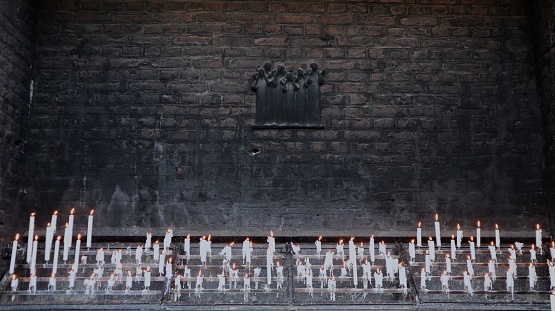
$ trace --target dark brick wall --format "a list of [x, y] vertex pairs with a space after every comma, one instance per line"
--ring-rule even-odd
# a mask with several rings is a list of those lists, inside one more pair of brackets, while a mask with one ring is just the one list
[[[320, 1], [205, 1], [41, 0], [37, 55], [37, 85], [28, 152], [26, 210], [38, 210], [42, 214], [76, 207], [79, 214], [96, 208], [98, 226], [155, 227], [169, 225], [201, 233], [228, 228], [227, 234], [262, 234], [271, 229], [281, 232], [365, 234], [379, 230], [402, 235], [398, 230], [412, 228], [419, 219], [431, 226], [433, 212], [441, 213], [443, 225], [453, 228], [458, 221], [469, 228], [479, 218], [487, 229], [497, 222], [507, 231], [529, 231], [538, 220], [544, 225], [545, 211], [541, 195], [543, 158], [539, 107], [535, 85], [527, 1], [433, 0], [324, 2]], [[253, 130], [255, 97], [249, 86], [256, 66], [268, 61], [294, 68], [315, 61], [327, 70], [327, 81], [322, 87], [322, 130]]]
[[29, 117], [29, 105], [32, 58], [34, 47], [34, 35], [35, 23], [33, 2], [29, 0], [14, 1], [10, 0], [0, 0], [0, 235], [2, 239], [13, 232], [15, 228], [12, 226], [19, 215], [19, 199], [24, 190], [19, 184], [22, 173], [22, 162], [25, 149], [26, 127]]
[[555, 1], [551, 0], [545, 1], [532, 1], [532, 21], [534, 37], [533, 48], [536, 64], [536, 78], [540, 103], [543, 128], [545, 166], [543, 174], [544, 178], [544, 183], [543, 192], [545, 196], [545, 201], [548, 208], [551, 226], [555, 228], [553, 208], [555, 204], [555, 63], [553, 59], [555, 55]]

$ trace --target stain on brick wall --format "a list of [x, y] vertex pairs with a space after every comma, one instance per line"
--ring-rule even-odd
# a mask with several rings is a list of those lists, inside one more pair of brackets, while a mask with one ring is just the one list
[[25, 186], [20, 186], [20, 181], [24, 171], [22, 167], [26, 142], [26, 129], [29, 118], [30, 100], [30, 86], [32, 75], [32, 56], [34, 48], [35, 11], [31, 1], [24, 0], [18, 1], [0, 0], [0, 147], [0, 239], [9, 240], [13, 238], [11, 234], [15, 229], [14, 225], [19, 216], [20, 198], [25, 192]]
[[[174, 226], [180, 229], [207, 232], [223, 229], [236, 234], [263, 234], [267, 230], [308, 235], [329, 232], [367, 233], [379, 230], [396, 234], [420, 221], [433, 223], [432, 213], [441, 213], [444, 226], [472, 226], [479, 218], [486, 227], [496, 222], [509, 231], [527, 230], [546, 216], [541, 194], [543, 158], [539, 108], [535, 84], [527, 1], [415, 1], [351, 1], [344, 3], [313, 1], [131, 1], [123, 0], [101, 1], [50, 0], [41, 2], [37, 52], [37, 85], [29, 150], [27, 209], [44, 211], [44, 223], [52, 210], [76, 208], [80, 214], [96, 208], [98, 226], [155, 227]], [[280, 129], [254, 130], [256, 95], [251, 89], [253, 67], [268, 62], [296, 69], [314, 62], [326, 69], [326, 82], [321, 88], [321, 121], [325, 129]]]

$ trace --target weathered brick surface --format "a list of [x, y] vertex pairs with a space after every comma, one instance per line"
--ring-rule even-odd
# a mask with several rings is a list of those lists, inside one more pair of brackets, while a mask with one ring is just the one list
[[15, 2], [7, 0], [0, 0], [0, 125], [1, 131], [0, 140], [0, 241], [7, 241], [14, 230], [15, 221], [19, 215], [20, 203], [19, 199], [24, 192], [25, 186], [20, 187], [19, 183], [22, 171], [22, 163], [27, 137], [26, 132], [29, 113], [29, 104], [32, 58], [34, 43], [34, 34], [35, 22], [34, 17], [35, 9], [30, 1], [23, 0]]
[[[240, 235], [261, 234], [270, 228], [282, 232], [344, 231], [365, 234], [377, 230], [392, 231], [415, 225], [418, 219], [431, 223], [431, 214], [439, 212], [446, 227], [460, 223], [470, 228], [479, 217], [486, 227], [498, 221], [505, 230], [528, 230], [538, 221], [545, 225], [545, 209], [541, 198], [543, 158], [539, 107], [535, 88], [527, 1], [350, 1], [346, 4], [316, 1], [162, 1], [52, 1], [41, 3], [36, 64], [37, 88], [28, 149], [26, 209], [40, 211], [40, 224], [52, 210], [76, 207], [81, 214], [95, 207], [99, 226], [171, 226], [204, 231], [225, 227]], [[286, 64], [287, 69], [316, 62], [327, 71], [327, 82], [322, 87], [322, 130], [253, 130], [255, 98], [249, 83], [256, 67], [268, 61]]]
[[548, 207], [549, 215], [552, 228], [555, 227], [554, 213], [552, 208], [555, 203], [555, 117], [555, 69], [553, 59], [555, 52], [555, 30], [553, 26], [555, 22], [555, 1], [549, 0], [550, 1], [534, 2], [532, 6], [532, 26], [534, 30], [534, 51], [536, 70], [536, 80], [540, 105], [543, 126], [544, 148], [543, 147], [545, 165], [543, 173], [544, 183], [543, 193]]

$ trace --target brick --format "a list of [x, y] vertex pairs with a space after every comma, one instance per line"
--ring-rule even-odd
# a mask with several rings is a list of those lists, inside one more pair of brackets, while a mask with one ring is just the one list
[[254, 12], [264, 12], [266, 9], [266, 5], [263, 3], [250, 3], [246, 4], [247, 11]]
[[408, 17], [404, 18], [400, 18], [400, 22], [402, 25], [413, 26], [433, 26], [438, 24], [438, 22], [437, 18], [431, 17]]
[[314, 18], [312, 15], [300, 14], [277, 14], [275, 18], [276, 22], [276, 23], [285, 24], [307, 24], [314, 23]]
[[324, 16], [319, 16], [317, 19], [318, 23], [329, 24], [349, 24], [353, 22], [353, 16], [350, 14], [328, 14]]
[[286, 37], [267, 37], [265, 38], [255, 38], [254, 41], [254, 45], [275, 45], [282, 46], [287, 44], [287, 42]]
[[211, 40], [211, 37], [188, 36], [187, 36], [176, 36], [172, 39], [173, 44], [182, 45], [206, 45], [210, 44]]
[[232, 16], [224, 13], [201, 13], [193, 15], [194, 20], [197, 22], [202, 23], [206, 22], [207, 23], [216, 22], [218, 23], [229, 22], [232, 20]]
[[264, 14], [235, 14], [234, 19], [235, 22], [242, 23], [256, 23], [254, 24], [265, 23], [271, 21], [271, 20], [268, 15]]

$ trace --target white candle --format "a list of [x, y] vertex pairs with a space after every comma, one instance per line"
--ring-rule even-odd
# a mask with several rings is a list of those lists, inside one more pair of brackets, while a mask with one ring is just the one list
[[188, 236], [184, 239], [184, 251], [186, 255], [186, 259], [189, 260], [190, 258], [190, 235], [186, 235]]
[[[70, 212], [69, 219], [68, 223], [69, 233], [70, 238], [68, 244], [69, 242], [69, 248], [71, 248], [72, 244], [73, 229], [74, 223], [74, 208], [72, 208]], [[65, 244], [65, 241], [64, 242]]]
[[471, 278], [474, 274], [474, 272], [471, 259], [470, 256], [467, 256], [467, 262], [466, 260], [467, 265], [467, 269], [470, 276]]
[[55, 244], [54, 252], [53, 263], [52, 273], [55, 274], [57, 273], [57, 268], [59, 253], [61, 236], [58, 236], [56, 241]]
[[555, 311], [555, 291], [552, 291], [550, 295], [550, 299], [551, 311]]
[[[155, 241], [154, 245], [153, 246], [153, 258], [155, 261], [159, 261], [160, 256], [159, 247], [160, 249], [159, 241]], [[200, 249], [202, 255], [202, 243]], [[200, 241], [202, 242], [202, 240]]]
[[76, 242], [74, 258], [74, 264], [75, 268], [74, 268], [77, 273], [79, 261], [79, 257], [81, 242], [81, 234], [78, 234], [78, 236]]
[[36, 263], [38, 247], [38, 235], [35, 235], [35, 239], [33, 243], [32, 244], [32, 253], [30, 267], [30, 271], [31, 275], [36, 274]]
[[476, 240], [476, 247], [480, 248], [481, 246], [481, 234], [480, 221], [477, 222]]
[[475, 244], [473, 240], [473, 237], [471, 236], [469, 241], [471, 257], [471, 260], [475, 260], [476, 258]]
[[14, 240], [12, 243], [12, 250], [10, 264], [9, 270], [9, 274], [13, 274], [15, 269], [15, 264], [17, 252], [18, 241], [19, 237], [19, 233], [17, 234], [16, 235]]
[[269, 247], [267, 250], [267, 265], [266, 263], [267, 269], [267, 284], [269, 288], [271, 284], [271, 274], [273, 263], [273, 252]]
[[530, 254], [531, 262], [533, 262], [533, 263], [537, 261], [536, 251], [535, 249], [535, 245], [533, 244], [531, 245]]
[[166, 278], [171, 279], [173, 275], [172, 268], [172, 258], [170, 257], [167, 262], [166, 265]]
[[93, 216], [94, 210], [90, 210], [90, 216], [89, 214], [88, 219], [87, 235], [86, 246], [87, 248], [91, 248], [92, 240], [93, 221]]
[[374, 263], [375, 261], [375, 244], [374, 237], [373, 234], [370, 238], [369, 246], [370, 258], [371, 263]]
[[321, 252], [321, 243], [322, 245], [321, 241], [322, 237], [321, 235], [315, 242], [316, 248], [316, 253], [318, 256], [318, 258], [320, 258]]
[[449, 274], [450, 273], [452, 272], [451, 265], [451, 260], [449, 256], [449, 254], [446, 254], [445, 256], [446, 270]]
[[268, 244], [269, 242], [269, 249], [273, 254], [275, 251], [275, 238], [273, 236], [273, 231], [272, 229], [271, 234], [267, 239]]
[[436, 214], [435, 217], [436, 220], [434, 224], [435, 226], [436, 243], [438, 248], [442, 247], [441, 246], [441, 239], [440, 228], [440, 224], [438, 220], [438, 214]]
[[497, 260], [496, 255], [496, 248], [493, 241], [492, 241], [490, 245], [489, 244], [488, 248], [490, 252], [491, 260]]
[[495, 261], [491, 260], [489, 261], [488, 262], [488, 272], [494, 281], [496, 278], [495, 267], [494, 262]]
[[411, 240], [409, 243], [409, 253], [410, 259], [412, 262], [415, 258], [415, 247], [414, 240]]
[[537, 224], [536, 231], [536, 244], [541, 251], [542, 248], [542, 229], [541, 229], [539, 224]]
[[66, 261], [68, 260], [69, 250], [71, 243], [71, 239], [72, 239], [70, 230], [69, 229], [69, 225], [70, 224], [66, 223], [64, 234], [64, 243], [63, 256], [63, 260]]
[[451, 242], [451, 256], [452, 260], [455, 260], [456, 258], [456, 245], [454, 237], [454, 235], [452, 235]]
[[57, 221], [57, 217], [58, 211], [54, 211], [51, 217], [51, 222], [50, 222], [52, 229], [53, 233], [57, 232], [56, 231]]
[[461, 230], [460, 224], [457, 224], [457, 230], [456, 235], [457, 233], [457, 238], [456, 242], [457, 244], [457, 248], [460, 249], [462, 243], [463, 235], [463, 230]]
[[434, 239], [433, 241], [431, 237], [429, 237], [428, 244], [429, 248], [430, 258], [432, 261], [435, 261], [435, 244]]
[[50, 259], [51, 253], [51, 249], [53, 238], [54, 231], [50, 223], [48, 223], [46, 229], [45, 251], [44, 256], [45, 262], [48, 262]]
[[17, 275], [13, 275], [12, 277], [11, 284], [10, 283], [11, 287], [12, 292], [18, 291], [17, 290], [18, 284], [18, 280], [16, 276]]
[[418, 247], [422, 247], [422, 235], [421, 226], [421, 222], [418, 223], [417, 231], [417, 235], [416, 242]]
[[146, 234], [146, 239], [144, 248], [147, 253], [152, 245], [152, 233], [148, 232]]
[[426, 251], [425, 258], [425, 271], [428, 275], [431, 271], [431, 260], [430, 251]]
[[499, 228], [497, 224], [495, 224], [495, 245], [498, 250], [500, 247], [500, 237]]
[[29, 263], [31, 262], [33, 240], [34, 234], [35, 214], [36, 213], [31, 213], [29, 221], [28, 238], [26, 262]]

